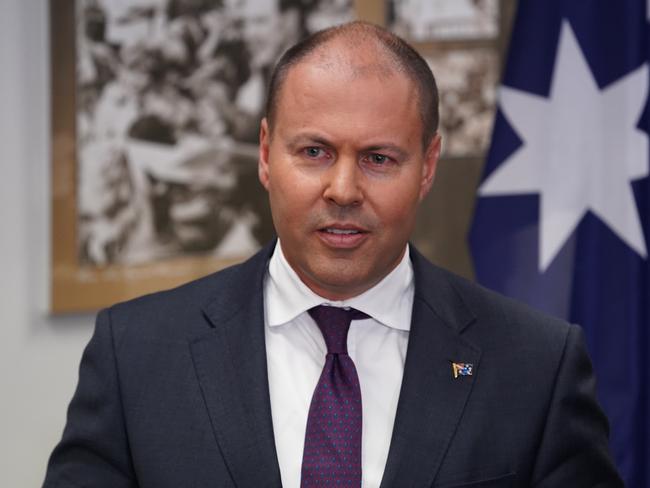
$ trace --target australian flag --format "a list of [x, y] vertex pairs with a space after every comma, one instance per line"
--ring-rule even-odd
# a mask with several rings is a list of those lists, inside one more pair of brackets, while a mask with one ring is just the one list
[[584, 327], [597, 376], [599, 398], [611, 422], [611, 450], [628, 487], [650, 487], [650, 267], [648, 256], [650, 243], [649, 114], [648, 110], [650, 31], [648, 0], [520, 0], [499, 98], [493, 138], [480, 186], [470, 240], [478, 282]]

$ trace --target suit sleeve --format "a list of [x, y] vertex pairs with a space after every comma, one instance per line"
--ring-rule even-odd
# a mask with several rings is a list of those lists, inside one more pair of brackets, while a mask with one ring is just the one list
[[556, 378], [554, 391], [551, 399], [545, 428], [539, 449], [532, 478], [532, 486], [539, 488], [571, 487], [576, 488], [620, 488], [624, 486], [612, 462], [608, 448], [608, 422], [596, 399], [595, 379], [582, 331], [578, 326], [571, 325], [566, 340], [565, 347]]
[[91, 487], [96, 488], [137, 488], [131, 459], [120, 394], [120, 388], [116, 362], [115, 345], [109, 310], [104, 310], [98, 315], [94, 334], [85, 350], [81, 361], [78, 386], [69, 406], [66, 424], [61, 441], [55, 448], [50, 458], [43, 488]]

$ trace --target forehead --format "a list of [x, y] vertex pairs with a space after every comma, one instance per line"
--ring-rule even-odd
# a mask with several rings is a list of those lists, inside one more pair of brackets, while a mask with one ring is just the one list
[[369, 128], [378, 128], [390, 121], [409, 126], [412, 131], [417, 124], [417, 131], [421, 132], [421, 120], [418, 108], [417, 88], [414, 82], [399, 69], [399, 65], [376, 47], [360, 46], [351, 47], [325, 46], [325, 50], [320, 48], [290, 68], [277, 96], [275, 120], [277, 126], [291, 122], [303, 124], [326, 122], [333, 117], [339, 119], [339, 123], [354, 125], [355, 122], [369, 124]]

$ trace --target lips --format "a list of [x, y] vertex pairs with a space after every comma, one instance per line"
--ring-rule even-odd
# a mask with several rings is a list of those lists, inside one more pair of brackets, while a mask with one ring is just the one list
[[325, 232], [340, 235], [347, 235], [360, 233], [360, 231], [351, 229], [326, 228], [322, 230]]
[[366, 240], [369, 234], [367, 230], [348, 224], [332, 224], [319, 229], [317, 233], [321, 240], [323, 242], [329, 247], [337, 249], [352, 249], [358, 247], [362, 242]]

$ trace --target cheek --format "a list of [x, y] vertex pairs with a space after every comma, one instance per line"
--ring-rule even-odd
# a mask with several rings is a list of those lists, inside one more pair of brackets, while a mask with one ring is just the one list
[[415, 214], [418, 206], [419, 198], [419, 182], [412, 179], [396, 184], [400, 182], [390, 182], [386, 185], [376, 185], [373, 189], [373, 198], [375, 210], [385, 224], [404, 230], [404, 233], [410, 233], [409, 226], [415, 219]]
[[276, 225], [288, 226], [307, 219], [312, 209], [319, 203], [319, 183], [312, 178], [306, 178], [298, 171], [277, 167], [269, 173], [269, 194], [274, 220], [277, 220]]

